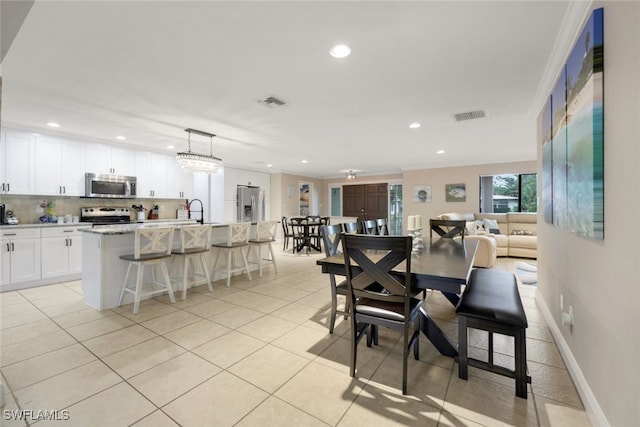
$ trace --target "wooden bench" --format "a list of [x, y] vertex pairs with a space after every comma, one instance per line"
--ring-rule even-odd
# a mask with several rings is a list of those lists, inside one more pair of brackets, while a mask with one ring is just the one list
[[[526, 357], [526, 338], [527, 318], [519, 294], [515, 276], [510, 272], [482, 269], [474, 269], [469, 281], [456, 308], [456, 312], [458, 316], [458, 332], [459, 348], [458, 352], [459, 378], [467, 380], [468, 376], [468, 365], [516, 379], [516, 396], [527, 399], [527, 383], [531, 383], [531, 377], [527, 374]], [[515, 337], [515, 369], [511, 370], [502, 366], [494, 365], [493, 356], [493, 333], [502, 334]], [[488, 356], [488, 362], [468, 357], [468, 328], [484, 330], [489, 333]]]

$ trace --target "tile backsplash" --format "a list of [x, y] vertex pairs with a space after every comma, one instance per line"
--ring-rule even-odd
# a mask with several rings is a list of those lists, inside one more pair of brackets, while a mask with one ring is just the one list
[[[53, 201], [55, 204], [55, 215], [59, 217], [68, 214], [74, 216], [79, 216], [81, 207], [109, 206], [107, 207], [127, 207], [131, 208], [132, 204], [138, 205], [142, 204], [146, 208], [145, 215], [148, 216], [149, 211], [147, 211], [155, 205], [159, 206], [159, 219], [171, 219], [176, 218], [176, 210], [183, 207], [185, 203], [185, 199], [119, 199], [115, 200], [72, 197], [17, 196], [2, 195], [0, 198], [0, 203], [4, 203], [7, 210], [13, 211], [18, 219], [20, 224], [33, 224], [40, 223], [40, 217], [45, 214], [45, 210], [39, 207], [43, 201]], [[131, 209], [131, 219], [135, 221], [136, 217], [135, 210]]]

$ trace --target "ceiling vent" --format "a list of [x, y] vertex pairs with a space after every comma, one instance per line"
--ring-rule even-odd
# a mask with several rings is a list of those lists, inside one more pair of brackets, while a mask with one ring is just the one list
[[486, 117], [485, 111], [483, 110], [476, 110], [478, 111], [474, 111], [454, 114], [454, 118], [456, 122], [477, 119]]
[[269, 97], [257, 101], [261, 104], [266, 106], [270, 108], [274, 108], [281, 107], [287, 104], [286, 103], [286, 102], [273, 96], [269, 96]]

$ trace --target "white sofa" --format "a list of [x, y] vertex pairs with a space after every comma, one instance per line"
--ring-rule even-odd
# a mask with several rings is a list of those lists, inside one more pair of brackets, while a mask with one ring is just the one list
[[[467, 232], [466, 236], [477, 235], [488, 235], [495, 239], [497, 256], [506, 256], [532, 258], [537, 259], [537, 213], [521, 213], [515, 212], [494, 214], [482, 213], [452, 213], [440, 214], [437, 218], [445, 220], [464, 220], [468, 222]], [[487, 225], [488, 223], [484, 220], [491, 220], [496, 222], [499, 232], [489, 232]], [[476, 222], [476, 227], [475, 234], [471, 225], [472, 220]], [[478, 226], [482, 224], [481, 228]]]

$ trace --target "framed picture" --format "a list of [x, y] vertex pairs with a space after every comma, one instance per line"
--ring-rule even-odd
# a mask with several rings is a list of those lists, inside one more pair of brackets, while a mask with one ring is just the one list
[[300, 192], [299, 205], [299, 212], [300, 216], [306, 216], [310, 214], [309, 208], [310, 204], [310, 185], [306, 183], [301, 183], [299, 188]]
[[414, 188], [414, 202], [423, 203], [427, 202], [430, 203], [432, 198], [432, 193], [431, 186], [425, 185], [415, 185]]
[[463, 182], [459, 184], [445, 184], [445, 198], [446, 202], [466, 202], [466, 186]]

